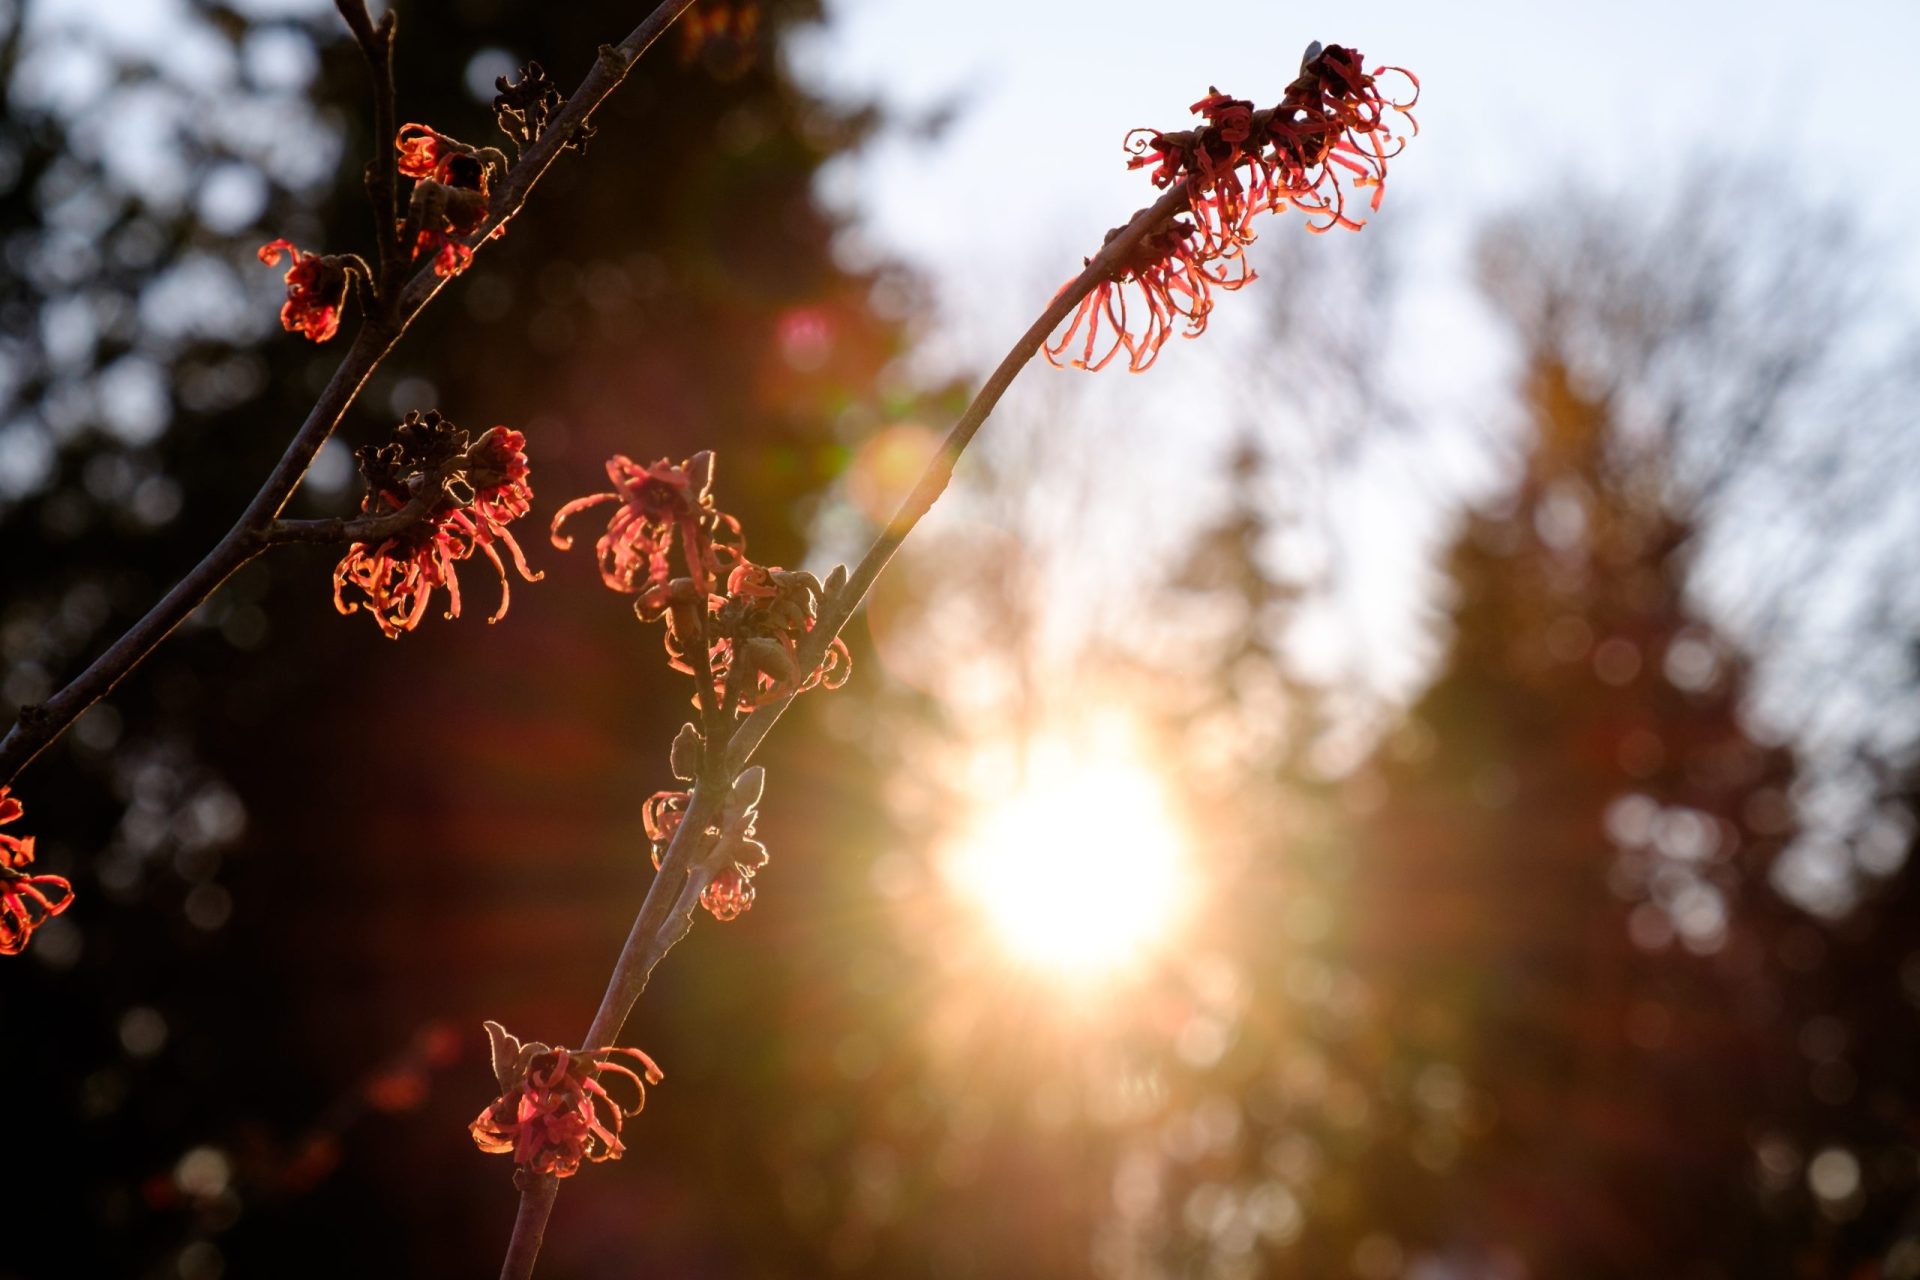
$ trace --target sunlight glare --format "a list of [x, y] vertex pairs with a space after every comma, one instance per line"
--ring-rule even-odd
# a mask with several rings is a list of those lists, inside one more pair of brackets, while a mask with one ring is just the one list
[[1017, 776], [980, 810], [952, 849], [947, 869], [956, 887], [977, 905], [1001, 943], [1019, 960], [1064, 977], [1090, 977], [1115, 972], [1142, 956], [1180, 914], [1186, 854], [1160, 778], [1112, 742], [1076, 751], [1063, 742], [1036, 742]]

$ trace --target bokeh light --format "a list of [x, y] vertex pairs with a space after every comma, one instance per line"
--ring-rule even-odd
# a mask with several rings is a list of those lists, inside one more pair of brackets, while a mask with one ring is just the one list
[[951, 847], [945, 867], [950, 884], [977, 907], [986, 925], [1015, 960], [1058, 978], [1090, 981], [1136, 968], [1177, 923], [1186, 900], [1190, 869], [1185, 841], [1171, 811], [1163, 781], [1119, 738], [1086, 745], [1060, 738], [1044, 738], [988, 755], [980, 772], [999, 777]]

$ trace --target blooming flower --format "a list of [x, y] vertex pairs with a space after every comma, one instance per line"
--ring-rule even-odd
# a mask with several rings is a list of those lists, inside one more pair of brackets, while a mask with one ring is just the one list
[[[1321, 232], [1340, 226], [1353, 230], [1364, 224], [1345, 217], [1345, 200], [1334, 165], [1347, 173], [1353, 188], [1371, 188], [1370, 208], [1377, 211], [1383, 196], [1388, 161], [1404, 146], [1405, 137], [1392, 134], [1388, 111], [1403, 115], [1417, 134], [1417, 123], [1410, 110], [1418, 100], [1419, 80], [1403, 68], [1382, 66], [1367, 74], [1359, 52], [1336, 44], [1321, 50], [1311, 48], [1299, 74], [1267, 121], [1267, 140], [1272, 149], [1263, 156], [1263, 173], [1272, 209], [1288, 201], [1310, 215], [1309, 229]], [[1414, 92], [1405, 102], [1385, 98], [1376, 79], [1389, 72], [1405, 77]]]
[[[720, 832], [720, 845], [711, 856], [725, 863], [703, 889], [698, 902], [719, 922], [731, 921], [750, 909], [756, 895], [752, 879], [769, 858], [764, 845], [753, 838], [757, 812], [750, 807]], [[643, 825], [652, 844], [651, 858], [656, 871], [660, 868], [667, 848], [684, 815], [689, 793], [682, 791], [662, 791], [649, 798], [643, 809]]]
[[[502, 1093], [471, 1122], [470, 1132], [481, 1152], [511, 1155], [517, 1166], [516, 1181], [527, 1175], [573, 1176], [582, 1163], [617, 1159], [626, 1151], [621, 1136], [625, 1121], [644, 1109], [646, 1084], [658, 1084], [664, 1076], [652, 1059], [636, 1048], [614, 1047], [577, 1050], [518, 1040], [496, 1022], [485, 1023], [492, 1044], [494, 1069]], [[630, 1107], [617, 1100], [602, 1082], [602, 1077], [624, 1079], [633, 1085], [634, 1101]], [[621, 1061], [631, 1060], [639, 1071]]]
[[[421, 492], [438, 494], [418, 521], [376, 543], [355, 542], [334, 570], [334, 603], [343, 616], [365, 606], [389, 639], [414, 628], [423, 617], [434, 589], [443, 587], [449, 595], [448, 619], [460, 615], [461, 595], [455, 566], [479, 550], [493, 563], [502, 583], [502, 601], [488, 622], [498, 622], [510, 604], [509, 578], [496, 544], [506, 547], [519, 574], [529, 582], [543, 576], [531, 570], [508, 525], [529, 510], [532, 494], [523, 433], [496, 426], [468, 445], [467, 434], [435, 413], [410, 413], [390, 445], [359, 450], [358, 459], [369, 489], [362, 503], [362, 515], [378, 516], [402, 510]], [[365, 597], [365, 603], [347, 597], [349, 587]]]
[[412, 258], [431, 257], [435, 273], [444, 277], [460, 274], [471, 263], [472, 249], [460, 242], [483, 226], [490, 211], [490, 180], [495, 168], [502, 172], [508, 167], [503, 153], [494, 148], [475, 148], [418, 123], [407, 123], [396, 134], [399, 174], [416, 180], [409, 204], [407, 225], [413, 232]]
[[[1131, 371], [1142, 372], [1149, 368], [1178, 325], [1185, 323], [1185, 337], [1195, 337], [1204, 331], [1213, 303], [1212, 288], [1237, 289], [1254, 278], [1243, 255], [1233, 254], [1223, 269], [1204, 253], [1205, 237], [1193, 223], [1176, 218], [1163, 227], [1145, 235], [1114, 276], [1100, 283], [1084, 298], [1060, 340], [1044, 347], [1044, 354], [1056, 367], [1084, 329], [1080, 350], [1067, 363], [1074, 367], [1098, 372], [1125, 349]], [[1111, 339], [1101, 346], [1102, 320], [1111, 330]]]
[[688, 791], [669, 791], [656, 792], [643, 804], [642, 813], [643, 828], [652, 846], [653, 865], [658, 869], [667, 847], [680, 824], [690, 797]]
[[750, 910], [755, 897], [755, 890], [751, 880], [752, 872], [738, 865], [726, 867], [713, 878], [703, 890], [699, 902], [719, 922], [731, 921]]
[[260, 261], [269, 266], [277, 266], [284, 252], [290, 259], [285, 276], [286, 300], [281, 310], [281, 322], [286, 331], [300, 333], [316, 343], [325, 342], [337, 334], [349, 285], [357, 271], [363, 279], [368, 277], [366, 265], [354, 255], [325, 255], [303, 252], [286, 239], [274, 239], [257, 250]]
[[[70, 882], [60, 876], [26, 873], [34, 858], [34, 837], [0, 834], [0, 955], [14, 955], [23, 951], [35, 930], [48, 919], [64, 912], [73, 900]], [[0, 826], [11, 824], [23, 814], [23, 804], [9, 794], [9, 788], [0, 787]]]
[[[814, 575], [743, 561], [729, 572], [724, 595], [710, 595], [707, 631], [709, 666], [716, 698], [729, 702], [728, 710], [742, 712], [818, 687], [838, 689], [851, 674], [851, 656], [844, 641], [836, 637], [811, 670], [798, 668], [799, 645], [815, 626], [823, 588]], [[669, 617], [667, 645], [671, 665], [685, 673], [696, 674], [686, 655], [687, 637], [680, 634], [674, 617]]]
[[563, 522], [576, 513], [608, 502], [620, 504], [595, 546], [604, 583], [613, 591], [641, 595], [636, 607], [644, 619], [658, 618], [666, 606], [672, 573], [671, 552], [678, 537], [698, 594], [709, 591], [712, 579], [744, 559], [744, 544], [737, 519], [716, 510], [711, 490], [714, 458], [705, 450], [675, 466], [663, 458], [644, 468], [622, 454], [610, 458], [605, 466], [614, 491], [590, 495], [565, 504], [556, 514], [551, 525], [551, 542], [562, 551], [572, 548], [573, 538], [560, 532]]
[[[1130, 370], [1144, 372], [1182, 320], [1189, 338], [1204, 332], [1215, 288], [1236, 289], [1255, 277], [1244, 256], [1254, 213], [1292, 206], [1307, 212], [1311, 231], [1363, 225], [1347, 216], [1341, 178], [1354, 188], [1372, 188], [1371, 207], [1379, 208], [1388, 161], [1406, 142], [1389, 127], [1390, 112], [1404, 115], [1418, 132], [1410, 110], [1419, 95], [1418, 79], [1404, 69], [1381, 67], [1368, 74], [1357, 51], [1314, 44], [1278, 106], [1262, 111], [1215, 88], [1190, 107], [1204, 123], [1184, 131], [1133, 130], [1126, 139], [1130, 168], [1151, 168], [1151, 180], [1162, 189], [1184, 181], [1191, 221], [1178, 218], [1153, 231], [1083, 300], [1062, 337], [1044, 350], [1055, 365], [1080, 337], [1080, 350], [1066, 363], [1091, 371], [1103, 368], [1125, 349]], [[1414, 92], [1405, 102], [1386, 98], [1376, 79], [1390, 71], [1405, 76]], [[1102, 321], [1112, 333], [1102, 346]]]
[[[720, 922], [731, 921], [750, 909], [756, 895], [752, 880], [769, 859], [765, 846], [756, 839], [757, 805], [764, 786], [764, 770], [757, 766], [743, 771], [733, 784], [716, 826], [708, 828], [714, 845], [702, 855], [706, 865], [719, 867], [701, 891], [699, 903]], [[643, 824], [652, 845], [652, 861], [656, 871], [660, 868], [668, 846], [682, 822], [691, 794], [684, 791], [661, 791], [649, 798], [642, 810]]]

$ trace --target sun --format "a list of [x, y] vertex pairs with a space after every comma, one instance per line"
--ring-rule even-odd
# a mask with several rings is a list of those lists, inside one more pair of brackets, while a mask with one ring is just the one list
[[950, 884], [977, 908], [991, 932], [1015, 961], [1062, 978], [1088, 979], [1114, 975], [1145, 959], [1181, 914], [1186, 897], [1187, 850], [1180, 830], [1171, 815], [1164, 781], [1119, 739], [1089, 744], [1045, 739], [1031, 744], [1015, 763], [1002, 756], [983, 772], [1000, 775], [1000, 785], [981, 789], [990, 798], [969, 821], [949, 849], [945, 867]]

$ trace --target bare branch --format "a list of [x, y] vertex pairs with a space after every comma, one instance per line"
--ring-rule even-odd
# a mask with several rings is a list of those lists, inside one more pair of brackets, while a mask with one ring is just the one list
[[398, 228], [397, 154], [394, 142], [398, 127], [392, 57], [396, 26], [395, 13], [390, 9], [377, 26], [371, 20], [363, 0], [336, 0], [336, 6], [368, 62], [374, 97], [374, 152], [366, 167], [365, 180], [374, 217], [379, 266], [373, 291], [382, 308], [390, 307], [394, 288], [406, 266], [405, 245]]
[[[1139, 213], [1092, 258], [1079, 276], [1061, 292], [1013, 346], [973, 398], [890, 521], [878, 535], [840, 590], [822, 602], [818, 619], [799, 649], [795, 665], [802, 671], [817, 666], [901, 544], [948, 486], [959, 459], [1015, 378], [1053, 331], [1096, 286], [1116, 274], [1121, 263], [1146, 236], [1164, 225], [1189, 205], [1185, 179], [1173, 184], [1155, 204]], [[755, 710], [732, 734], [726, 758], [731, 775], [737, 775], [793, 700], [792, 695]]]

